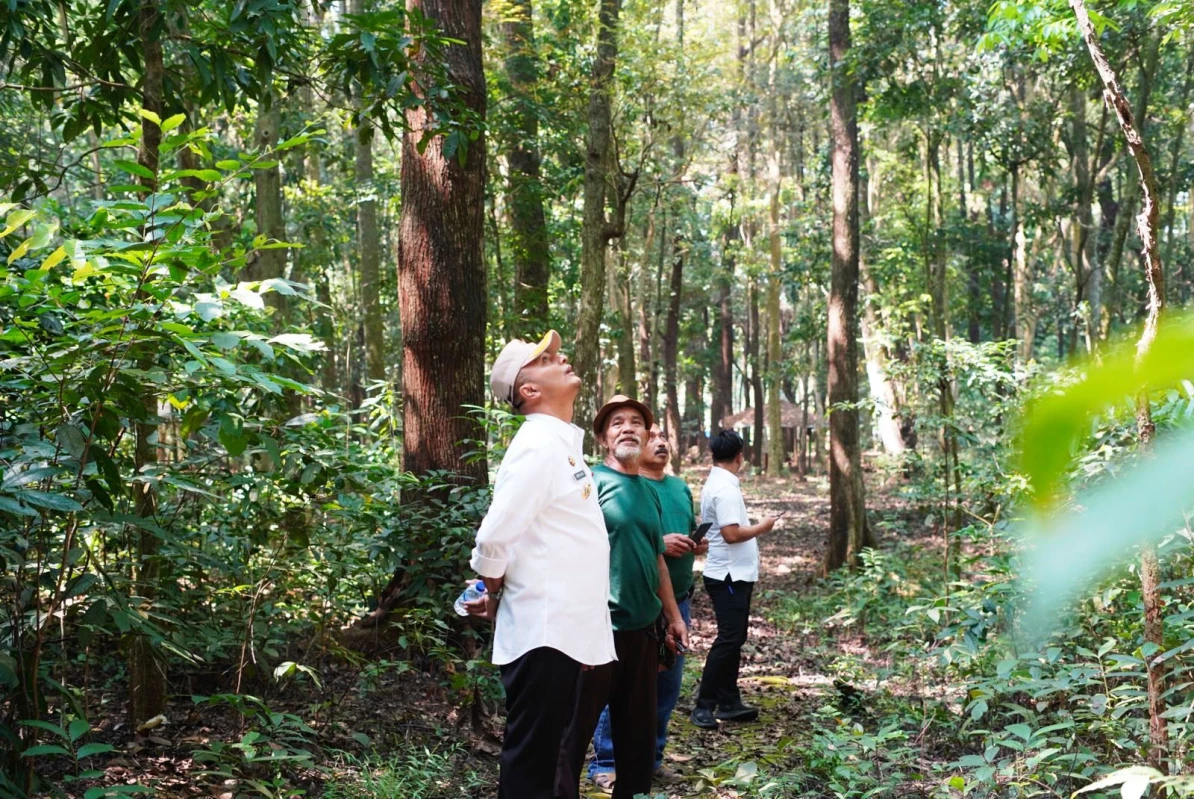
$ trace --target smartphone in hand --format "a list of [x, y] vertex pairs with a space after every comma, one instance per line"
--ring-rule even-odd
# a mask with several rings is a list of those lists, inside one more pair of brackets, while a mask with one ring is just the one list
[[706, 522], [701, 524], [691, 536], [693, 543], [699, 545], [712, 526], [712, 522]]

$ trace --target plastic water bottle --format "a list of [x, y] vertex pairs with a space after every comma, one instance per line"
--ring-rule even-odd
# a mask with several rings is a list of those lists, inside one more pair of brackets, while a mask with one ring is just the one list
[[465, 606], [465, 603], [471, 602], [484, 596], [486, 591], [485, 583], [481, 580], [478, 580], [473, 583], [470, 583], [454, 603], [454, 608], [456, 613], [461, 616], [468, 616], [469, 612]]

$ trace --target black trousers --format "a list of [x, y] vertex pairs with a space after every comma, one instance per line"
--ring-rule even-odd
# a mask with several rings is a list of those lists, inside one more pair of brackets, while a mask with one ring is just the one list
[[507, 715], [503, 748], [500, 761], [499, 799], [553, 799], [558, 752], [573, 709], [581, 664], [556, 649], [544, 647], [531, 650], [513, 662], [499, 667], [506, 694]]
[[713, 605], [718, 631], [717, 636], [707, 655], [697, 698], [697, 707], [709, 709], [732, 706], [742, 702], [737, 684], [742, 647], [747, 639], [751, 601], [754, 582], [715, 580], [705, 578], [704, 585]]
[[616, 775], [613, 799], [631, 799], [637, 794], [650, 792], [655, 760], [657, 717], [658, 644], [653, 627], [642, 630], [613, 633], [618, 661], [580, 672], [574, 712], [559, 753], [556, 786], [556, 799], [578, 799], [580, 778], [588, 748], [603, 708], [609, 706]]

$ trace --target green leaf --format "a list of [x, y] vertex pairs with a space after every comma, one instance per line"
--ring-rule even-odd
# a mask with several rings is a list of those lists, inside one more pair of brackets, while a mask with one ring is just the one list
[[0, 238], [6, 237], [24, 225], [36, 216], [36, 212], [29, 209], [18, 209], [10, 213], [6, 219], [6, 226], [3, 231], [0, 231]]
[[168, 118], [160, 124], [161, 133], [167, 133], [179, 127], [186, 119], [185, 114], [179, 113]]
[[19, 722], [23, 726], [37, 728], [52, 733], [65, 741], [69, 740], [67, 731], [57, 725], [41, 720], [23, 720]]
[[72, 743], [79, 739], [91, 729], [91, 725], [86, 721], [82, 719], [74, 719], [69, 722], [68, 729], [69, 738]]
[[103, 754], [115, 751], [115, 747], [109, 744], [96, 742], [86, 744], [79, 748], [77, 755], [78, 759], [82, 759], [99, 754]]
[[160, 128], [162, 125], [160, 117], [158, 114], [150, 110], [143, 108], [139, 110], [139, 116], [143, 119], [150, 121]]
[[24, 490], [16, 493], [17, 498], [31, 505], [57, 511], [69, 512], [82, 510], [82, 505], [72, 498], [62, 494], [33, 490]]
[[114, 166], [119, 169], [128, 173], [147, 179], [153, 179], [155, 174], [143, 165], [126, 159], [119, 159], [114, 162]]
[[59, 246], [44, 260], [40, 268], [48, 271], [65, 259], [66, 255], [66, 251], [65, 246]]
[[21, 757], [33, 757], [51, 755], [60, 755], [71, 756], [71, 752], [67, 749], [58, 745], [47, 744], [32, 747], [22, 752]]
[[13, 499], [8, 497], [0, 496], [0, 511], [8, 512], [17, 515], [37, 518], [37, 512], [27, 507]]
[[223, 332], [216, 332], [211, 337], [212, 343], [218, 348], [225, 351], [232, 350], [239, 346], [241, 338], [235, 334]]

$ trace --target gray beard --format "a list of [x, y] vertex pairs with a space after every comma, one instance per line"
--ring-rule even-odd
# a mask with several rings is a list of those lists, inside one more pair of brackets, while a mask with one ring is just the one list
[[637, 461], [641, 454], [641, 446], [624, 445], [616, 446], [613, 452], [615, 459], [622, 463]]

